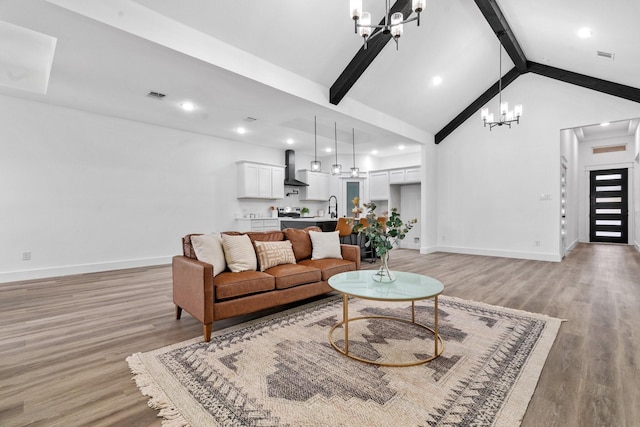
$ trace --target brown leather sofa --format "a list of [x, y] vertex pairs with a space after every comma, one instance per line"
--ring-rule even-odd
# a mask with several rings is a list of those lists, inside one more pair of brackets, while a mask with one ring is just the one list
[[296, 229], [287, 229], [282, 231], [250, 232], [244, 233], [228, 232], [224, 234], [247, 234], [252, 241], [279, 241], [287, 239], [291, 242], [297, 264], [285, 264], [272, 267], [264, 271], [246, 271], [235, 273], [228, 270], [213, 277], [213, 265], [197, 260], [191, 241], [192, 233], [183, 238], [183, 255], [174, 257], [172, 262], [173, 284], [173, 300], [176, 307], [176, 319], [180, 319], [183, 308], [203, 324], [204, 341], [210, 341], [214, 321], [259, 311], [316, 296], [332, 291], [328, 284], [328, 280], [333, 274], [360, 269], [360, 247], [353, 245], [341, 245], [342, 259], [311, 259], [312, 248], [308, 230], [320, 231], [319, 227], [310, 227], [304, 230]]

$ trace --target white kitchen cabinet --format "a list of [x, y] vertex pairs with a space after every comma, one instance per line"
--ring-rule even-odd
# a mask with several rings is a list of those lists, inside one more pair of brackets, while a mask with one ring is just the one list
[[326, 201], [330, 198], [329, 179], [329, 174], [320, 172], [315, 172], [308, 170], [300, 170], [298, 173], [298, 179], [308, 184], [308, 187], [300, 187], [300, 200], [311, 201]]
[[373, 201], [388, 200], [389, 198], [389, 171], [378, 171], [376, 172], [369, 172], [369, 199]]
[[252, 231], [265, 231], [280, 230], [280, 219], [276, 218], [240, 218], [236, 220], [237, 228], [235, 231], [243, 232]]
[[242, 161], [237, 163], [238, 181], [238, 198], [277, 199], [284, 198], [284, 166], [272, 165]]
[[421, 182], [420, 175], [420, 167], [414, 167], [410, 168], [389, 170], [389, 184], [400, 184], [419, 183]]

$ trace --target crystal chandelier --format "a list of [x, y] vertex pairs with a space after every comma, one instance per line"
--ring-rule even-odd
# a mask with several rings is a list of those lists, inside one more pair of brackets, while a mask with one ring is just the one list
[[363, 12], [362, 7], [362, 0], [350, 0], [350, 11], [354, 24], [355, 33], [363, 37], [364, 45], [364, 49], [367, 49], [367, 42], [378, 34], [391, 34], [396, 44], [396, 51], [398, 48], [398, 40], [401, 36], [403, 32], [403, 24], [416, 21], [418, 27], [420, 24], [420, 14], [423, 10], [425, 6], [425, 0], [412, 0], [412, 9], [418, 16], [411, 18], [405, 20], [403, 14], [399, 12], [390, 14], [390, 0], [385, 0], [385, 12], [384, 23], [381, 25], [371, 25], [371, 15], [367, 12]]
[[515, 105], [514, 110], [508, 110], [508, 102], [502, 102], [501, 93], [502, 84], [501, 83], [502, 74], [501, 69], [502, 47], [500, 43], [499, 54], [499, 102], [500, 110], [499, 119], [495, 121], [493, 113], [489, 113], [489, 109], [484, 107], [481, 111], [481, 115], [485, 128], [488, 124], [491, 129], [496, 126], [508, 125], [511, 129], [511, 125], [514, 121], [519, 125], [519, 120], [522, 115], [522, 104]]

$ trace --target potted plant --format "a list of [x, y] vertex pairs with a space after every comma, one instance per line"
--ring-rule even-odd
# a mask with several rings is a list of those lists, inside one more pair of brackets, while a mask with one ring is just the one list
[[384, 221], [379, 221], [375, 212], [376, 206], [373, 202], [364, 205], [368, 211], [366, 217], [369, 224], [365, 227], [360, 222], [354, 226], [354, 231], [366, 237], [365, 247], [371, 246], [375, 250], [375, 254], [381, 259], [381, 266], [378, 271], [373, 277], [374, 280], [381, 282], [392, 282], [396, 279], [388, 267], [389, 251], [400, 243], [417, 222], [417, 218], [406, 221], [402, 220], [396, 208], [392, 208], [390, 216]]
[[310, 209], [306, 207], [302, 207], [300, 211], [302, 216], [304, 217], [308, 217], [309, 215]]

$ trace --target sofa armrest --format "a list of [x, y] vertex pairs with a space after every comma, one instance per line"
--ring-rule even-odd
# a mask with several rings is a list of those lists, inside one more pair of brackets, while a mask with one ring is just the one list
[[360, 247], [356, 245], [341, 244], [341, 251], [343, 259], [347, 260], [352, 261], [356, 264], [356, 270], [360, 270]]
[[173, 286], [173, 301], [175, 305], [187, 311], [194, 317], [204, 324], [211, 324], [213, 320], [214, 288], [213, 285], [213, 265], [183, 256], [174, 256], [172, 264]]

